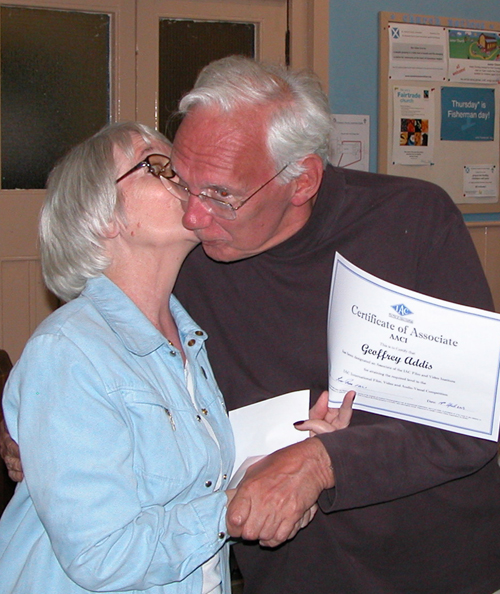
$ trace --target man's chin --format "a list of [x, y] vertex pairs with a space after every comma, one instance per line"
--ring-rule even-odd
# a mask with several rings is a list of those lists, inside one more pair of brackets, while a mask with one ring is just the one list
[[231, 262], [243, 259], [249, 257], [231, 248], [227, 243], [219, 241], [202, 241], [202, 245], [206, 255], [215, 261], [222, 262]]

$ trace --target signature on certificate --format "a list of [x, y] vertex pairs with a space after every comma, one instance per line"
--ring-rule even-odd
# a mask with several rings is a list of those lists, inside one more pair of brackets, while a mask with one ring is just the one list
[[453, 408], [459, 410], [466, 410], [466, 407], [453, 402], [446, 401], [442, 401], [437, 403], [438, 405], [443, 406], [447, 408]]
[[352, 388], [366, 388], [366, 386], [356, 382], [357, 381], [353, 379], [355, 378], [349, 377], [340, 376], [336, 378], [336, 382], [348, 386]]

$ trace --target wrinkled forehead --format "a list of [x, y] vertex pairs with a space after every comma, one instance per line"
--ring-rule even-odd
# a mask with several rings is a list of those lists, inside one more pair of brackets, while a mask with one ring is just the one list
[[241, 109], [226, 114], [219, 109], [204, 107], [196, 107], [185, 116], [175, 137], [172, 155], [173, 166], [180, 169], [211, 165], [222, 169], [234, 168], [234, 164], [257, 154], [261, 160], [267, 157], [267, 148], [265, 122], [261, 113], [253, 109]]

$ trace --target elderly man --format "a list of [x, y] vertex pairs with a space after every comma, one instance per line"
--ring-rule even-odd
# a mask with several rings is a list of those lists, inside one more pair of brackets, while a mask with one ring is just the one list
[[[215, 374], [230, 409], [298, 389], [310, 389], [314, 399], [328, 384], [326, 326], [332, 265], [336, 251], [366, 271], [401, 286], [447, 300], [491, 310], [491, 295], [460, 213], [442, 189], [419, 181], [339, 169], [327, 164], [330, 130], [328, 101], [314, 76], [262, 65], [248, 59], [232, 57], [210, 64], [200, 75], [194, 88], [179, 104], [184, 117], [175, 140], [172, 159], [182, 187], [179, 196], [184, 202], [184, 226], [195, 231], [202, 243], [186, 260], [176, 286], [176, 294], [197, 322], [209, 332], [207, 345]], [[227, 511], [231, 534], [261, 542], [236, 544], [235, 549], [248, 594], [490, 594], [500, 587], [500, 476], [494, 443], [356, 410], [348, 429], [314, 437], [273, 454], [250, 469]], [[285, 543], [295, 524], [317, 500], [320, 508], [310, 525]]]
[[[270, 68], [242, 58], [229, 58], [209, 65], [179, 107], [185, 115], [174, 142], [173, 165], [186, 189], [184, 225], [196, 232], [203, 245], [188, 256], [175, 290], [194, 318], [209, 332], [208, 348], [215, 373], [230, 409], [293, 390], [308, 388], [316, 395], [327, 386], [327, 311], [333, 259], [337, 251], [363, 269], [395, 284], [443, 299], [491, 310], [490, 293], [461, 214], [445, 193], [436, 186], [418, 181], [338, 169], [328, 165], [329, 119], [328, 102], [313, 76]], [[234, 533], [272, 545], [282, 541], [297, 518], [319, 498], [320, 510], [310, 525], [277, 549], [244, 543], [234, 547], [248, 594], [391, 594], [395, 593], [490, 594], [500, 587], [500, 473], [496, 461], [496, 444], [416, 424], [356, 411], [348, 429], [310, 439], [278, 452], [252, 468], [228, 510]]]

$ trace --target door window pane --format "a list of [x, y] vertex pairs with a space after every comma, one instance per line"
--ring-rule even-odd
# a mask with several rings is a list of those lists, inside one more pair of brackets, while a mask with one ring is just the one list
[[172, 139], [179, 122], [170, 121], [170, 117], [176, 110], [180, 98], [191, 89], [200, 70], [211, 61], [230, 55], [237, 54], [255, 58], [255, 45], [256, 25], [251, 23], [218, 22], [186, 20], [160, 19], [159, 72], [159, 130]]
[[69, 148], [95, 132], [109, 120], [110, 104], [109, 98], [110, 84], [110, 16], [106, 14], [3, 6], [0, 13], [1, 23], [1, 175], [3, 189], [40, 189], [45, 187], [47, 175], [54, 164]]

